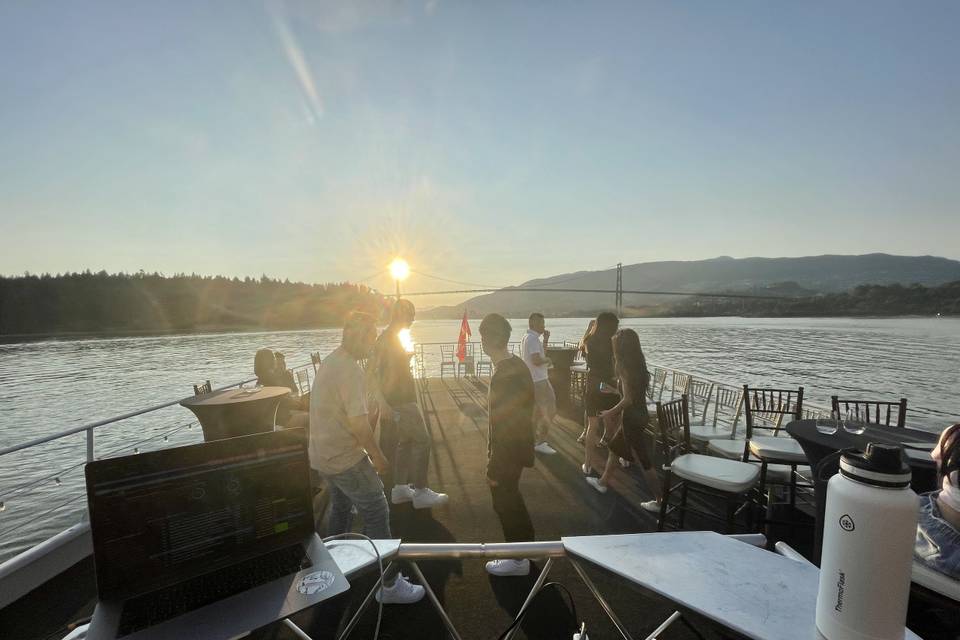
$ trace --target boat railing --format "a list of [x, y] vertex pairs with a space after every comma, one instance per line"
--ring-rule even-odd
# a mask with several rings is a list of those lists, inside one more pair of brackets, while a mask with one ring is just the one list
[[[648, 361], [652, 382], [656, 379], [655, 370], [663, 370], [666, 374], [660, 386], [654, 385], [650, 392], [650, 400], [668, 402], [678, 399], [684, 392], [688, 395], [692, 423], [706, 425], [708, 421], [715, 427], [729, 427], [734, 439], [742, 414], [742, 384], [693, 373], [679, 368]], [[417, 343], [413, 365], [415, 376], [420, 380], [443, 374], [442, 367], [439, 372], [430, 370], [425, 362], [432, 356], [441, 358], [441, 347], [457, 346], [456, 342]], [[479, 363], [486, 362], [478, 341], [467, 341], [468, 356], [464, 359], [473, 366], [467, 371], [474, 371], [476, 375], [485, 370]], [[831, 409], [827, 406], [804, 402], [803, 418], [830, 417]], [[578, 349], [579, 342], [564, 340], [560, 344], [563, 348]], [[577, 381], [577, 375], [583, 375], [583, 370], [574, 372], [573, 386], [582, 385], [582, 380]], [[582, 393], [575, 388], [570, 391], [575, 399], [582, 401]], [[519, 353], [519, 342], [510, 342], [511, 353]]]
[[[73, 427], [6, 447], [0, 449], [0, 459], [8, 460], [13, 454], [22, 453], [26, 458], [13, 463], [25, 473], [16, 473], [18, 483], [11, 486], [0, 485], [0, 513], [9, 513], [13, 505], [26, 499], [36, 493], [48, 492], [52, 489], [62, 489], [63, 497], [51, 501], [53, 506], [44, 505], [46, 510], [26, 517], [6, 518], [10, 524], [2, 527], [5, 518], [0, 514], [0, 556], [7, 555], [3, 550], [14, 541], [13, 536], [28, 526], [33, 526], [52, 514], [72, 507], [85, 497], [78, 472], [88, 462], [118, 455], [135, 454], [159, 444], [161, 448], [183, 444], [188, 440], [196, 440], [197, 436], [190, 439], [176, 436], [199, 426], [197, 420], [179, 416], [152, 420], [155, 424], [142, 425], [120, 443], [113, 442], [111, 446], [97, 448], [98, 430], [125, 423], [142, 416], [157, 416], [166, 409], [180, 405], [183, 397]], [[85, 434], [85, 455], [78, 460], [75, 456], [69, 463], [37, 474], [28, 470], [49, 465], [49, 458], [30, 453], [43, 445], [60, 446], [58, 457], [70, 458], [76, 447], [68, 444], [64, 445], [57, 442], [78, 434]], [[308, 378], [314, 369], [310, 362], [291, 369], [297, 379]], [[257, 378], [250, 378], [215, 387], [212, 391], [220, 391], [243, 386], [255, 382]]]
[[[26, 452], [27, 458], [17, 462], [17, 468], [43, 468], [51, 458], [29, 452], [42, 445], [59, 446], [58, 458], [74, 458], [62, 467], [39, 473], [16, 474], [18, 483], [12, 486], [0, 486], [0, 513], [10, 510], [12, 498], [16, 503], [36, 492], [48, 492], [54, 488], [71, 489], [69, 499], [53, 500], [53, 506], [38, 514], [10, 519], [10, 527], [0, 527], [0, 556], [9, 544], [12, 535], [52, 513], [69, 508], [83, 498], [82, 480], [77, 473], [86, 462], [101, 458], [140, 452], [156, 445], [175, 446], [197, 440], [199, 436], [188, 437], [192, 429], [198, 425], [195, 419], [173, 416], [159, 420], [155, 418], [161, 411], [179, 405], [180, 398], [76, 426], [0, 449], [0, 459], [18, 452]], [[651, 390], [651, 399], [669, 401], [686, 392], [691, 401], [692, 421], [704, 424], [710, 419], [714, 426], [721, 424], [732, 426], [731, 437], [735, 437], [736, 428], [742, 413], [742, 398], [737, 397], [743, 386], [651, 362], [651, 376], [659, 369], [664, 371], [660, 388]], [[439, 362], [441, 346], [456, 345], [455, 341], [416, 344], [411, 364], [418, 381], [423, 381], [442, 372], [434, 369]], [[133, 418], [151, 415], [151, 424], [139, 426], [135, 432], [109, 442], [112, 446], [98, 446], [98, 434], [102, 429], [124, 423], [136, 425]], [[309, 361], [290, 369], [301, 392], [308, 391], [315, 377], [317, 365]], [[490, 361], [483, 353], [478, 340], [467, 341], [472, 375], [493, 370], [482, 365]], [[84, 434], [86, 448], [84, 457], [74, 456], [79, 452], [75, 446], [56, 443], [76, 434]], [[807, 404], [804, 409], [804, 417], [830, 416], [829, 408]], [[216, 387], [214, 391], [240, 387], [255, 382], [255, 377]], [[510, 342], [511, 351], [518, 354], [520, 342]], [[562, 346], [576, 349], [577, 343], [563, 340]]]

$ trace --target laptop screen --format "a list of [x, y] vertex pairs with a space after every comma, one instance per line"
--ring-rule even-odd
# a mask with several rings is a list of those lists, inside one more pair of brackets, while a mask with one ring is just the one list
[[86, 466], [87, 492], [99, 595], [101, 599], [125, 597], [147, 592], [295, 543], [314, 530], [305, 431], [297, 429], [252, 435], [93, 462]]

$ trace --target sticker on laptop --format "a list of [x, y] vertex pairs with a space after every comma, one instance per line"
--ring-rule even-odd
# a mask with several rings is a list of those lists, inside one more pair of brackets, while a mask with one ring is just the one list
[[301, 580], [297, 588], [298, 592], [305, 595], [313, 595], [328, 588], [334, 583], [335, 575], [328, 571], [318, 571], [306, 575]]

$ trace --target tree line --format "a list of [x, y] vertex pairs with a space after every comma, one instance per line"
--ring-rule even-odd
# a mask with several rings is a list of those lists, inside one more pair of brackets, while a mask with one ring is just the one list
[[382, 295], [365, 286], [343, 282], [324, 284], [293, 283], [269, 278], [234, 278], [179, 274], [169, 277], [157, 273], [111, 274], [104, 271], [94, 273], [88, 270], [80, 273], [29, 275], [0, 278], [0, 335], [14, 335], [78, 333], [85, 334], [168, 333], [268, 329], [302, 329], [339, 325], [349, 311], [360, 310], [381, 316], [387, 303]]
[[772, 317], [850, 316], [960, 315], [960, 280], [932, 287], [928, 287], [918, 284], [860, 285], [849, 291], [840, 293], [807, 295], [800, 297], [765, 300], [757, 299], [707, 298], [689, 299], [657, 310], [656, 316], [737, 316]]

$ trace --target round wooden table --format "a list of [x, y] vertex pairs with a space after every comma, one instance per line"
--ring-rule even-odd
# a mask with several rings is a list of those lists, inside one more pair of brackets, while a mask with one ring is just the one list
[[291, 393], [289, 387], [270, 386], [239, 389], [230, 389], [199, 395], [181, 400], [180, 405], [192, 411], [196, 416], [202, 428], [205, 441], [210, 441], [274, 430], [277, 410], [282, 398]]
[[839, 458], [828, 456], [843, 449], [853, 448], [863, 451], [870, 442], [901, 445], [912, 444], [918, 448], [903, 447], [912, 472], [911, 486], [917, 494], [935, 490], [937, 486], [937, 471], [936, 464], [925, 447], [938, 441], [939, 434], [921, 430], [874, 424], [868, 424], [862, 434], [854, 434], [846, 431], [841, 425], [835, 434], [822, 434], [816, 428], [816, 420], [801, 420], [790, 422], [785, 429], [801, 446], [813, 471], [816, 500], [817, 520], [814, 530], [813, 560], [819, 565], [827, 481], [839, 471]]

